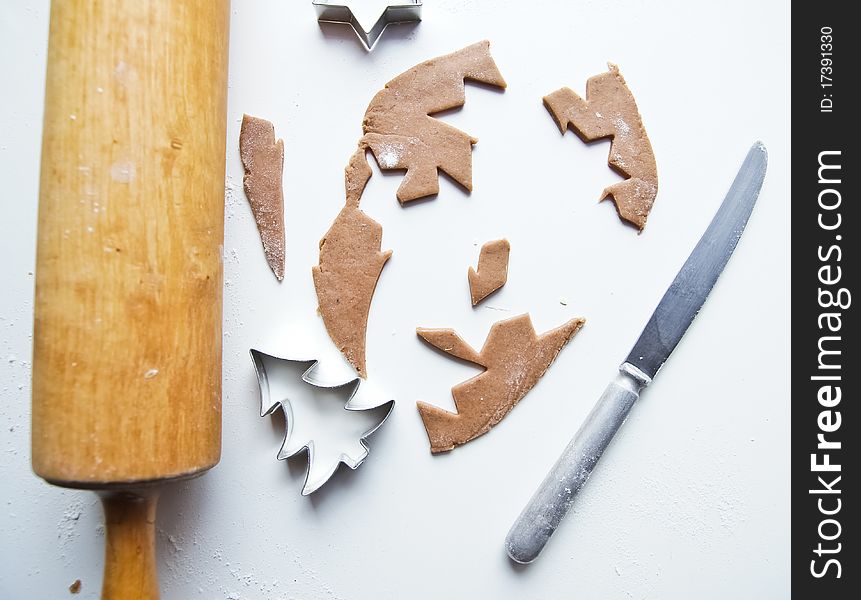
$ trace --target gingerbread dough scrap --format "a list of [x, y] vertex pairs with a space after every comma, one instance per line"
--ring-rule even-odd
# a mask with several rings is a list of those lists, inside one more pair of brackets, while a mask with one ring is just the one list
[[474, 307], [490, 294], [503, 286], [507, 280], [510, 245], [506, 238], [485, 243], [481, 248], [477, 271], [470, 267], [468, 273], [468, 278], [472, 302]]
[[275, 138], [273, 124], [263, 119], [244, 115], [242, 122], [239, 141], [240, 155], [245, 172], [243, 181], [245, 192], [251, 206], [261, 239], [266, 260], [278, 280], [282, 282], [284, 275], [285, 253], [284, 210], [282, 184], [283, 161], [284, 157], [283, 141]]
[[544, 103], [556, 121], [563, 135], [570, 125], [585, 142], [606, 138], [612, 138], [608, 164], [627, 179], [607, 187], [602, 194], [601, 201], [609, 197], [614, 200], [620, 218], [631, 223], [642, 231], [657, 194], [658, 188], [657, 168], [652, 148], [634, 98], [617, 66], [608, 62], [609, 71], [589, 78], [586, 87], [586, 101], [566, 86], [544, 97]]
[[485, 433], [507, 415], [545, 373], [559, 352], [584, 324], [585, 320], [580, 318], [572, 319], [560, 327], [537, 336], [528, 313], [493, 324], [480, 354], [473, 349], [451, 329], [417, 329], [417, 335], [446, 354], [477, 364], [485, 368], [484, 372], [451, 388], [458, 413], [452, 413], [423, 402], [416, 403], [434, 454], [449, 451]]
[[365, 156], [367, 149], [373, 153], [381, 169], [406, 169], [406, 174], [396, 196], [402, 203], [437, 193], [440, 168], [469, 190], [472, 185], [471, 149], [477, 139], [428, 115], [465, 104], [464, 79], [472, 80], [504, 88], [506, 84], [489, 53], [489, 42], [484, 41], [416, 66], [392, 80], [373, 99], [368, 107], [363, 124], [363, 136], [345, 171], [346, 204], [320, 244], [319, 266], [312, 268], [320, 312], [329, 335], [362, 378], [366, 377], [366, 331], [371, 300], [381, 271], [392, 251], [380, 251], [381, 226], [359, 209], [360, 199], [372, 172]]
[[371, 101], [366, 111], [363, 123], [364, 136], [360, 142], [360, 147], [370, 147], [381, 169], [407, 169], [396, 196], [401, 203], [439, 193], [439, 169], [443, 170], [467, 190], [472, 191], [472, 146], [477, 139], [431, 116], [435, 113], [462, 106], [465, 102], [464, 80], [471, 80], [505, 89], [506, 84], [490, 54], [488, 41], [482, 41], [450, 54], [421, 63], [393, 79]]
[[391, 254], [391, 250], [381, 252], [382, 227], [358, 208], [358, 201], [365, 186], [372, 173], [360, 149], [352, 158], [345, 171], [347, 202], [320, 243], [319, 264], [311, 269], [318, 298], [320, 312], [330, 337], [362, 378], [366, 377], [366, 332], [371, 300], [382, 269]]

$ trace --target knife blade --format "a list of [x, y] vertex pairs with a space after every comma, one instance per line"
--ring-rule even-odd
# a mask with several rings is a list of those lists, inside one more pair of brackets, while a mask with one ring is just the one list
[[764, 180], [767, 164], [767, 152], [762, 142], [756, 142], [749, 151], [725, 198], [708, 227], [661, 300], [616, 376], [610, 383], [584, 422], [513, 525], [506, 538], [506, 549], [509, 557], [517, 563], [528, 564], [538, 556], [573, 503], [577, 494], [591, 474], [601, 456], [624, 421], [643, 388], [651, 383], [698, 313], [734, 250], [746, 225]]

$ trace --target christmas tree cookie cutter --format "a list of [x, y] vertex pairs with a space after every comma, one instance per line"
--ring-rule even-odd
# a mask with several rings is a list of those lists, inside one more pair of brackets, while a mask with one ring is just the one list
[[268, 416], [280, 407], [284, 413], [286, 424], [285, 436], [277, 457], [279, 461], [307, 452], [308, 465], [301, 495], [309, 495], [326, 483], [342, 463], [354, 471], [370, 453], [367, 438], [385, 422], [394, 407], [394, 400], [378, 401], [365, 391], [367, 386], [361, 384], [358, 377], [344, 383], [332, 385], [316, 378], [314, 373], [319, 361], [312, 359], [304, 360], [277, 357], [252, 348], [250, 353], [256, 372], [261, 401], [260, 417]]
[[332, 2], [328, 0], [312, 0], [318, 14], [318, 22], [344, 24], [350, 25], [368, 52], [372, 50], [386, 28], [392, 24], [412, 23], [421, 21], [422, 0], [404, 0], [386, 6], [377, 20], [369, 30], [358, 20], [350, 6], [349, 0], [339, 0]]

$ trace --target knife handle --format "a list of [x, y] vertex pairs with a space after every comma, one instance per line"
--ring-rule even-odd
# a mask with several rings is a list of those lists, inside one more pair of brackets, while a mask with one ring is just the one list
[[620, 367], [620, 372], [608, 386], [584, 422], [513, 525], [506, 538], [506, 549], [509, 557], [517, 563], [528, 564], [536, 558], [572, 505], [577, 494], [589, 477], [598, 461], [614, 436], [626, 419], [641, 390], [651, 381], [649, 377], [627, 362]]

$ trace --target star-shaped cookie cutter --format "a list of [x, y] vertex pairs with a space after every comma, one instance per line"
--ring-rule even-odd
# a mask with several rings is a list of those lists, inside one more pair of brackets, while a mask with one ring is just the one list
[[317, 12], [319, 22], [349, 24], [359, 39], [368, 51], [372, 50], [388, 25], [421, 21], [421, 14], [422, 0], [407, 0], [387, 6], [370, 30], [365, 30], [364, 26], [360, 24], [349, 4], [349, 0], [340, 0], [339, 4], [326, 0], [312, 0]]

